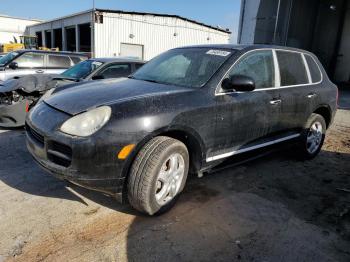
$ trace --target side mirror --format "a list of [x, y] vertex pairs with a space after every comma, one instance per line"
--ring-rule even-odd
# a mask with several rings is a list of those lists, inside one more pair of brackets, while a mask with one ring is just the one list
[[102, 75], [96, 75], [91, 78], [93, 80], [99, 80], [104, 79], [104, 76]]
[[9, 64], [9, 68], [15, 70], [18, 68], [18, 63], [16, 62], [12, 62]]
[[255, 88], [255, 81], [251, 78], [247, 76], [241, 75], [234, 75], [229, 78], [224, 79], [222, 83], [222, 89], [226, 91], [237, 91], [246, 92], [253, 91]]

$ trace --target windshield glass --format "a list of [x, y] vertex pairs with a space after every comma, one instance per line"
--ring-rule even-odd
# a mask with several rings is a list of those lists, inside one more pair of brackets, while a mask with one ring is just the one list
[[87, 77], [89, 75], [103, 64], [104, 63], [92, 60], [86, 60], [82, 62], [81, 62], [70, 68], [62, 73], [60, 74], [66, 77], [71, 78], [79, 79]]
[[188, 87], [200, 87], [207, 83], [209, 80], [220, 67], [230, 56], [235, 51], [231, 50], [206, 48], [205, 48], [186, 48], [182, 49], [174, 49], [166, 52], [153, 59], [140, 68], [131, 78], [147, 81], [155, 82], [165, 84], [176, 85]]
[[12, 52], [10, 53], [9, 53], [2, 57], [0, 57], [0, 65], [5, 65], [12, 60], [17, 56], [20, 54], [17, 52]]

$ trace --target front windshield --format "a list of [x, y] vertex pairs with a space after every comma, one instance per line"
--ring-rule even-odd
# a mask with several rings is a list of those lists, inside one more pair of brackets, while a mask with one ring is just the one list
[[83, 61], [70, 68], [62, 73], [60, 74], [62, 75], [69, 78], [79, 79], [87, 77], [89, 75], [103, 64], [104, 63], [92, 60], [87, 60]]
[[13, 52], [9, 53], [2, 57], [0, 57], [0, 65], [5, 65], [9, 62], [13, 60], [15, 57], [19, 55], [19, 53], [17, 52]]
[[224, 62], [229, 58], [234, 51], [233, 50], [209, 48], [185, 48], [183, 49], [174, 49], [166, 52], [153, 59], [138, 70], [131, 78], [165, 84], [189, 87], [200, 87], [207, 83]]

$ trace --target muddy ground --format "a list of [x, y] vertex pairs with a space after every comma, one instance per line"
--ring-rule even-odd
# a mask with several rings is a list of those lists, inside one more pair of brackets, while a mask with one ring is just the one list
[[335, 122], [327, 134], [327, 140], [320, 155], [312, 161], [302, 162], [296, 159], [293, 149], [275, 152], [256, 160], [206, 175], [201, 179], [192, 177], [179, 201], [172, 211], [162, 216], [149, 218], [133, 211], [130, 207], [121, 205], [106, 196], [67, 184], [54, 178], [43, 171], [33, 162], [24, 145], [24, 132], [20, 130], [0, 131], [0, 261], [272, 261], [350, 261], [350, 94], [343, 92], [341, 96], [341, 109], [337, 114]]

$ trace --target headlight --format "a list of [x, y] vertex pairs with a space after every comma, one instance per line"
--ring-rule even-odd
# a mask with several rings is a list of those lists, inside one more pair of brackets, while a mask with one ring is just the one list
[[102, 106], [89, 111], [78, 115], [71, 118], [64, 122], [60, 129], [63, 132], [72, 135], [84, 137], [89, 136], [93, 134], [104, 126], [110, 118], [111, 114], [111, 108], [108, 106]]

